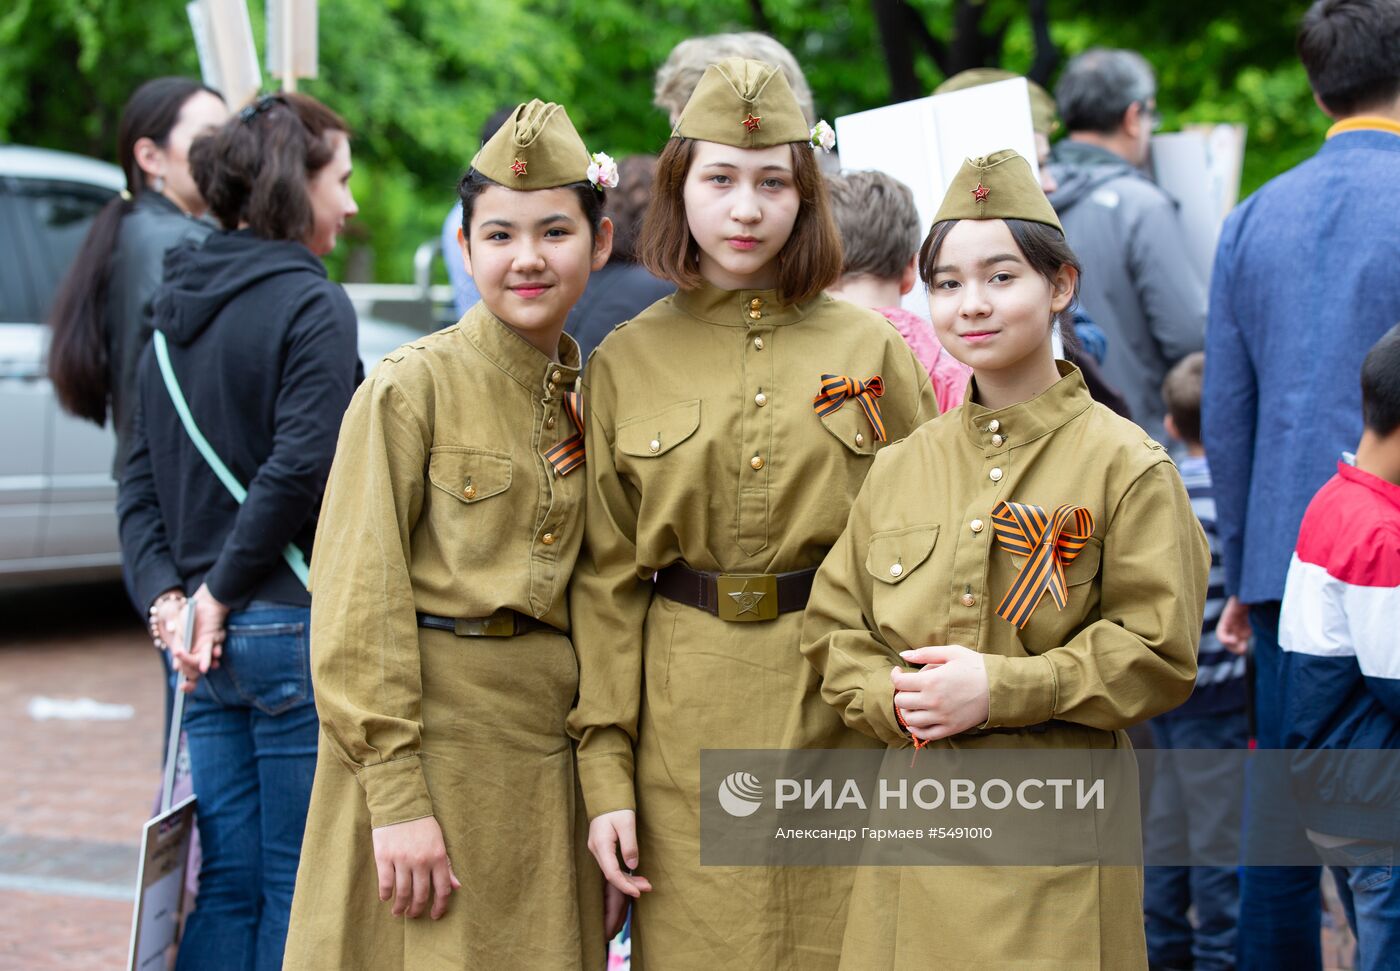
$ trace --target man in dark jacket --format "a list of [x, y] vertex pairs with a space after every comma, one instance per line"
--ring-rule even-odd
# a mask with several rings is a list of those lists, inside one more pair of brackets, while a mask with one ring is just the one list
[[1150, 138], [1157, 122], [1154, 74], [1145, 60], [1133, 51], [1092, 49], [1071, 60], [1056, 88], [1056, 101], [1069, 136], [1053, 152], [1050, 172], [1058, 188], [1049, 198], [1065, 228], [1066, 238], [1083, 265], [1080, 300], [1085, 311], [1109, 336], [1103, 376], [1125, 394], [1135, 420], [1156, 438], [1163, 435], [1160, 387], [1168, 369], [1180, 359], [1203, 347], [1207, 299], [1205, 285], [1192, 258], [1175, 202], [1140, 170], [1148, 160]]

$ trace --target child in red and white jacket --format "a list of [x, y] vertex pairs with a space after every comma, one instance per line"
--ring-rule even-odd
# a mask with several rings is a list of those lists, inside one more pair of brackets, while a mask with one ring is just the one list
[[1395, 326], [1365, 357], [1361, 380], [1365, 430], [1353, 460], [1340, 462], [1337, 474], [1314, 496], [1303, 519], [1284, 594], [1279, 633], [1282, 650], [1285, 744], [1289, 749], [1330, 750], [1293, 759], [1293, 786], [1307, 833], [1333, 868], [1348, 916], [1357, 935], [1360, 970], [1400, 967], [1400, 879], [1392, 874], [1400, 837], [1400, 773], [1362, 770], [1332, 754], [1336, 750], [1400, 750], [1400, 498], [1400, 328]]

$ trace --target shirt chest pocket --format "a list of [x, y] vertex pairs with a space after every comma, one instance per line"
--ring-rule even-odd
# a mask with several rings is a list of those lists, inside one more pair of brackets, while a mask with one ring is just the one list
[[[452, 497], [460, 504], [470, 506], [482, 503], [506, 492], [512, 483], [513, 473], [510, 453], [462, 446], [434, 446], [429, 454], [428, 478], [434, 488]], [[505, 504], [498, 502], [490, 504], [493, 508]]]
[[618, 424], [616, 449], [624, 455], [643, 460], [655, 459], [667, 455], [696, 433], [700, 420], [700, 399], [695, 399], [676, 403], [653, 415], [630, 419]]
[[871, 423], [858, 403], [849, 399], [837, 410], [819, 418], [826, 431], [844, 445], [849, 452], [859, 456], [873, 456], [881, 443], [877, 441]]
[[[1099, 618], [1100, 585], [1093, 582], [1100, 572], [1102, 552], [1102, 542], [1091, 536], [1073, 561], [1064, 567], [1066, 590], [1066, 604], [1060, 610], [1048, 590], [1041, 594], [1036, 606], [1021, 631], [1021, 641], [1036, 653], [1063, 644], [1076, 632]], [[1025, 557], [1012, 557], [1012, 583], [1027, 562]], [[998, 593], [998, 601], [1005, 593], [1004, 589]]]
[[940, 530], [937, 524], [921, 524], [874, 532], [869, 539], [864, 566], [872, 580], [871, 605], [872, 619], [885, 641], [896, 650], [942, 642], [936, 639], [945, 625], [947, 577], [939, 575], [934, 554]]
[[925, 524], [896, 529], [873, 532], [868, 545], [865, 565], [872, 578], [882, 584], [893, 587], [901, 585], [928, 560], [934, 548], [940, 527], [932, 524]]

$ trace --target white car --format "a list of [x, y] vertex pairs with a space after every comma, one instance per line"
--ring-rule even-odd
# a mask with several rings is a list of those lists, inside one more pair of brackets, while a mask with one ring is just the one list
[[[62, 412], [47, 376], [48, 326], [44, 323], [55, 292], [100, 208], [125, 185], [121, 170], [113, 165], [62, 152], [0, 145], [0, 586], [23, 586], [118, 576], [121, 562], [111, 467], [116, 441], [111, 426], [101, 428]], [[359, 346], [367, 372], [390, 350], [441, 325], [432, 300], [445, 295], [425, 285], [431, 249], [419, 253], [421, 285], [346, 287], [359, 315]]]

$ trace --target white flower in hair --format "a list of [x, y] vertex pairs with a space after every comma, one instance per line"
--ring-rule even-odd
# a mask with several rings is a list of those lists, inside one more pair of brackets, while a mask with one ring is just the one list
[[811, 130], [810, 143], [814, 149], [819, 148], [828, 153], [835, 147], [836, 135], [832, 127], [824, 120], [820, 120]]
[[618, 167], [614, 159], [607, 154], [599, 152], [591, 155], [591, 162], [587, 170], [587, 177], [596, 189], [609, 189], [617, 187], [619, 183]]

